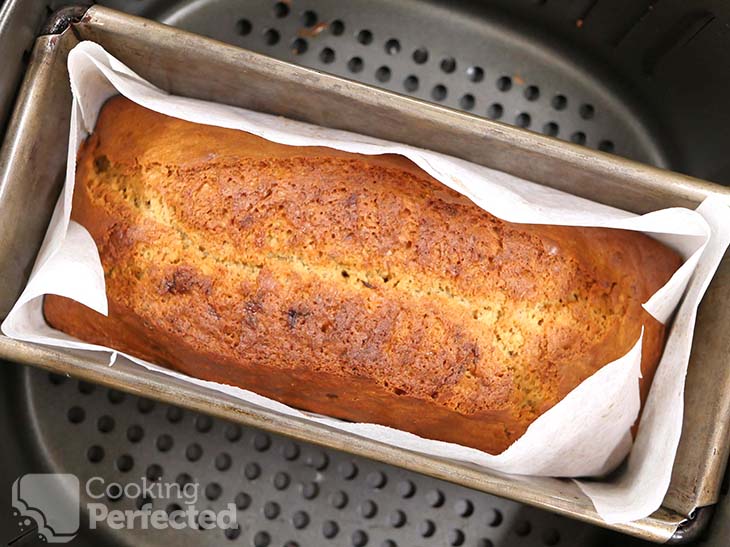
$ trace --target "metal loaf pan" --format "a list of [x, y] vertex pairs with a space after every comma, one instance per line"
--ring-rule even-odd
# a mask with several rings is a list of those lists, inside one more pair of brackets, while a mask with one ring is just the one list
[[[94, 40], [147, 79], [171, 93], [230, 104], [436, 150], [638, 213], [671, 206], [694, 207], [708, 195], [730, 196], [728, 188], [648, 166], [304, 68], [166, 26], [100, 7], [67, 9], [60, 20], [72, 22], [65, 30], [56, 27], [37, 40], [0, 155], [0, 216], [4, 221], [0, 236], [0, 317], [5, 315], [24, 286], [63, 181], [71, 104], [66, 63], [69, 50], [81, 40]], [[417, 454], [255, 407], [230, 397], [123, 363], [108, 367], [84, 354], [19, 342], [0, 336], [0, 356], [80, 378], [396, 465], [604, 526], [591, 504], [570, 480], [514, 477]], [[608, 527], [656, 542], [685, 541], [710, 512], [698, 509], [716, 503], [729, 448], [730, 396], [730, 257], [725, 257], [700, 309], [687, 384], [685, 425], [669, 491], [661, 508], [647, 519]]]

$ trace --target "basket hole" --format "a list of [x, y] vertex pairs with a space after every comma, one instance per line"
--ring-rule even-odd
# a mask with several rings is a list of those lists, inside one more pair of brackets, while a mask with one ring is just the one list
[[354, 57], [349, 60], [347, 65], [349, 70], [353, 73], [358, 73], [362, 71], [364, 66], [364, 60], [360, 57]]
[[268, 547], [271, 542], [271, 537], [269, 533], [264, 531], [259, 531], [254, 535], [253, 539], [253, 543], [254, 547]]
[[404, 88], [409, 92], [415, 92], [419, 86], [419, 82], [418, 78], [414, 75], [409, 75], [404, 81]]
[[68, 379], [66, 376], [54, 373], [49, 373], [48, 378], [50, 383], [57, 386], [62, 384], [66, 382]]
[[289, 461], [293, 461], [297, 459], [300, 454], [300, 450], [298, 445], [291, 441], [281, 447], [281, 452], [284, 458]]
[[134, 460], [132, 456], [128, 454], [123, 454], [118, 457], [115, 463], [116, 467], [119, 471], [124, 473], [129, 472], [133, 468], [134, 464]]
[[135, 505], [139, 511], [146, 507], [144, 506], [149, 506], [150, 509], [154, 500], [149, 496], [138, 496], [135, 501]]
[[457, 64], [455, 59], [452, 57], [446, 57], [441, 62], [440, 67], [443, 72], [448, 74], [453, 73], [456, 69]]
[[192, 462], [198, 461], [201, 458], [203, 451], [202, 447], [197, 443], [193, 443], [187, 446], [185, 454], [187, 459]]
[[373, 33], [367, 29], [363, 29], [358, 32], [357, 36], [357, 40], [360, 44], [364, 45], [368, 45], [372, 43], [373, 39]]
[[335, 51], [331, 48], [324, 48], [320, 53], [320, 59], [322, 63], [329, 64], [335, 61]]
[[512, 79], [508, 76], [503, 76], [498, 79], [496, 83], [497, 89], [503, 92], [509, 91], [512, 87]]
[[397, 489], [400, 496], [404, 498], [412, 498], [416, 491], [416, 486], [412, 481], [408, 480], [403, 481], [399, 482]]
[[465, 536], [463, 531], [458, 529], [454, 529], [448, 532], [448, 541], [449, 545], [454, 546], [460, 546], [464, 545], [465, 540]]
[[387, 481], [387, 476], [381, 471], [373, 471], [367, 475], [366, 481], [369, 486], [373, 489], [377, 490], [381, 489], [386, 485]]
[[236, 28], [239, 35], [243, 36], [247, 36], [252, 32], [253, 26], [251, 22], [247, 19], [241, 19], [236, 23]]
[[228, 424], [225, 429], [224, 437], [230, 442], [235, 442], [239, 440], [242, 436], [242, 430], [240, 426], [236, 424]]
[[301, 18], [301, 23], [306, 27], [313, 27], [318, 22], [318, 17], [316, 13], [312, 10], [307, 10], [302, 13]]
[[352, 480], [357, 476], [358, 472], [358, 468], [355, 463], [350, 461], [346, 461], [341, 463], [338, 467], [338, 471], [341, 476], [346, 480]]
[[287, 16], [290, 12], [289, 5], [285, 2], [278, 2], [274, 4], [274, 13], [275, 17], [279, 18], [283, 18]]
[[249, 480], [254, 480], [258, 478], [261, 474], [261, 468], [258, 464], [254, 462], [249, 462], [244, 468], [244, 476]]
[[425, 64], [428, 60], [429, 54], [427, 49], [423, 47], [420, 47], [413, 52], [412, 57], [414, 62], [418, 64]]
[[566, 97], [562, 94], [558, 94], [553, 97], [551, 101], [551, 104], [554, 109], [559, 111], [563, 110], [567, 107], [568, 101]]
[[146, 468], [146, 478], [153, 482], [159, 480], [163, 475], [163, 468], [158, 464], [152, 464]]
[[490, 527], [498, 527], [503, 521], [503, 517], [502, 512], [498, 509], [493, 509], [491, 514], [491, 518], [488, 519], [488, 523]]
[[178, 407], [168, 407], [166, 414], [167, 420], [171, 423], [178, 423], [182, 420], [183, 414], [183, 410]]
[[111, 483], [106, 489], [106, 496], [108, 500], [112, 502], [116, 502], [123, 498], [123, 488], [121, 484], [117, 483]]
[[389, 514], [387, 520], [389, 525], [395, 528], [400, 528], [404, 526], [407, 521], [407, 517], [405, 513], [401, 510], [396, 510]]
[[493, 103], [488, 107], [487, 114], [489, 118], [496, 120], [500, 119], [502, 117], [504, 110], [502, 105], [498, 103]]
[[351, 543], [353, 547], [364, 547], [368, 542], [369, 538], [366, 532], [362, 530], [356, 530], [351, 537]]
[[535, 101], [539, 98], [540, 94], [539, 86], [531, 85], [525, 88], [524, 93], [525, 98], [529, 101]]
[[281, 491], [287, 489], [291, 481], [290, 476], [285, 472], [281, 471], [276, 473], [273, 479], [273, 484], [276, 489]]
[[301, 494], [304, 499], [310, 500], [314, 499], [318, 496], [319, 492], [319, 488], [316, 482], [309, 482], [301, 485]]
[[331, 33], [336, 36], [339, 36], [343, 34], [345, 30], [345, 25], [343, 21], [339, 20], [335, 20], [331, 22], [329, 29]]
[[107, 394], [108, 399], [111, 404], [119, 404], [123, 402], [126, 397], [125, 393], [114, 389], [110, 389]]
[[331, 539], [335, 537], [339, 531], [339, 526], [335, 521], [329, 520], [324, 522], [322, 528], [322, 532], [323, 536], [327, 539]]
[[427, 538], [433, 536], [436, 530], [436, 525], [432, 520], [428, 519], [418, 524], [418, 531], [422, 537]]
[[300, 530], [306, 528], [310, 521], [309, 515], [304, 511], [297, 511], [292, 517], [292, 524], [295, 528]]
[[559, 131], [559, 125], [555, 122], [547, 122], [543, 127], [543, 133], [549, 136], [550, 136], [554, 137], [558, 135]]
[[583, 145], [586, 143], [587, 138], [585, 133], [581, 131], [578, 131], [571, 134], [570, 139], [572, 143]]
[[244, 492], [239, 492], [234, 499], [234, 502], [238, 510], [245, 510], [251, 505], [252, 499], [250, 495]]
[[302, 38], [296, 38], [291, 45], [291, 49], [293, 53], [298, 55], [303, 54], [307, 51], [308, 45], [306, 40]]
[[426, 500], [429, 505], [434, 508], [441, 507], [445, 501], [445, 497], [443, 493], [439, 490], [430, 490], [426, 495]]
[[91, 463], [98, 463], [102, 461], [104, 457], [104, 450], [101, 446], [97, 445], [91, 445], [87, 450], [87, 460]]
[[437, 101], [441, 101], [445, 99], [447, 95], [447, 87], [442, 84], [438, 84], [432, 88], [431, 95], [432, 98]]
[[381, 66], [376, 70], [375, 75], [376, 78], [379, 82], [384, 83], [389, 81], [391, 77], [391, 69], [387, 66]]
[[264, 41], [267, 45], [272, 46], [278, 43], [280, 39], [280, 34], [276, 29], [270, 28], [265, 30], [263, 35], [264, 37]]
[[482, 81], [484, 77], [484, 71], [481, 67], [477, 66], [469, 66], [466, 70], [466, 75], [468, 80], [472, 82], [477, 83]]
[[184, 472], [179, 474], [176, 478], [175, 482], [179, 485], [180, 488], [185, 488], [186, 485], [191, 484], [193, 483], [193, 479], [192, 476], [187, 473]]
[[215, 459], [215, 466], [217, 470], [221, 471], [225, 471], [231, 468], [232, 462], [232, 458], [229, 454], [224, 452], [217, 455]]
[[205, 433], [209, 432], [212, 428], [213, 422], [212, 418], [206, 415], [198, 415], [195, 419], [195, 427], [197, 431], [201, 433]]
[[548, 529], [543, 533], [542, 537], [542, 541], [546, 546], [551, 547], [557, 545], [560, 541], [560, 536], [559, 532], [555, 529]]
[[241, 527], [236, 523], [225, 530], [224, 534], [227, 539], [232, 540], [237, 540], [241, 533]]
[[593, 118], [595, 114], [595, 110], [592, 104], [582, 104], [579, 108], [579, 114], [583, 119], [588, 120]]
[[148, 414], [153, 410], [155, 406], [155, 402], [152, 400], [143, 398], [139, 398], [137, 402], [137, 408], [140, 413], [144, 414]]
[[218, 499], [222, 493], [222, 488], [219, 484], [215, 482], [211, 482], [206, 486], [205, 491], [205, 495], [208, 500], [213, 501]]
[[395, 55], [399, 53], [401, 49], [400, 43], [396, 38], [392, 38], [387, 40], [385, 44], [385, 50], [387, 54], [391, 55]]
[[156, 443], [157, 449], [161, 452], [168, 452], [172, 448], [174, 444], [174, 440], [170, 435], [166, 434], [162, 434], [157, 438]]
[[256, 451], [261, 452], [265, 451], [269, 449], [271, 445], [271, 439], [266, 433], [260, 432], [254, 436], [252, 444]]
[[531, 117], [528, 113], [524, 113], [524, 112], [517, 115], [515, 119], [515, 123], [520, 127], [524, 128], [528, 128], [531, 123]]
[[461, 517], [468, 517], [472, 515], [474, 511], [474, 504], [469, 500], [457, 500], [454, 506], [454, 510], [457, 515]]
[[263, 510], [263, 514], [268, 520], [272, 520], [277, 518], [281, 511], [279, 504], [275, 502], [270, 501], [265, 503]]
[[514, 530], [516, 535], [520, 537], [525, 537], [529, 535], [532, 529], [532, 527], [529, 521], [519, 521], [515, 526]]
[[78, 406], [74, 406], [68, 410], [67, 417], [70, 422], [74, 424], [78, 424], [84, 421], [86, 414], [84, 409]]
[[141, 441], [144, 436], [144, 429], [140, 426], [135, 424], [130, 426], [127, 430], [127, 438], [130, 442], [135, 443]]
[[329, 464], [329, 458], [324, 451], [315, 451], [315, 452], [308, 454], [306, 460], [306, 464], [308, 467], [312, 467], [319, 471], [325, 470]]
[[378, 508], [377, 504], [371, 500], [365, 500], [359, 507], [359, 511], [362, 517], [367, 519], [371, 519], [377, 514]]
[[330, 503], [334, 508], [339, 509], [343, 509], [347, 504], [349, 500], [347, 494], [343, 491], [340, 490], [333, 493], [330, 497]]
[[475, 105], [475, 97], [471, 94], [464, 94], [460, 99], [459, 103], [461, 108], [465, 110], [472, 110]]
[[613, 141], [605, 139], [600, 141], [598, 145], [598, 149], [605, 152], [613, 152], [615, 148]]
[[109, 433], [114, 429], [115, 423], [114, 419], [108, 415], [102, 415], [97, 421], [97, 427], [100, 433]]
[[96, 386], [95, 385], [88, 382], [83, 381], [79, 381], [78, 386], [78, 391], [82, 394], [86, 394], [86, 395], [90, 394], [94, 392]]

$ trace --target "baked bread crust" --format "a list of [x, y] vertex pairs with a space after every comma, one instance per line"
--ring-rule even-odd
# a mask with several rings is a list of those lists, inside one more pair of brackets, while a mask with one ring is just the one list
[[363, 156], [324, 148], [282, 146], [239, 131], [190, 123], [147, 110], [119, 96], [103, 106], [95, 131], [79, 149], [72, 217], [89, 231], [98, 247], [105, 274], [110, 316], [105, 317], [76, 302], [49, 294], [43, 309], [49, 325], [86, 341], [105, 345], [200, 378], [239, 386], [299, 408], [354, 421], [377, 423], [499, 454], [523, 433], [529, 424], [602, 366], [628, 352], [644, 327], [642, 395], [646, 394], [663, 346], [664, 328], [640, 307], [682, 263], [677, 253], [641, 233], [621, 230], [510, 224], [492, 216], [399, 156]]

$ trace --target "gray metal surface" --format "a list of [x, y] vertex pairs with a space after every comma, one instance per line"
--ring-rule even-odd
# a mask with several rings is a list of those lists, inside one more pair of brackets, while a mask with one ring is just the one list
[[[69, 85], [57, 85], [58, 81], [68, 77], [64, 58], [49, 58], [44, 62], [33, 62], [26, 73], [16, 106], [15, 115], [9, 120], [7, 135], [13, 135], [21, 131], [34, 131], [34, 146], [28, 147], [11, 138], [3, 140], [0, 150], [0, 208], [11, 202], [14, 206], [5, 208], [0, 236], [0, 256], [6, 257], [0, 272], [0, 317], [4, 317], [13, 301], [19, 296], [21, 289], [30, 273], [58, 196], [58, 190], [63, 181], [64, 171], [58, 167], [64, 164], [67, 153], [70, 112], [71, 91]], [[35, 112], [53, 112], [52, 118], [39, 118]], [[60, 104], [69, 105], [63, 108], [56, 108]], [[43, 153], [42, 161], [39, 157], [39, 150]], [[60, 47], [70, 46], [64, 43]]]
[[489, 18], [473, 18], [468, 11], [418, 0], [373, 2], [366, 0], [347, 1], [329, 0], [283, 2], [261, 1], [241, 2], [219, 1], [177, 3], [159, 16], [163, 22], [285, 60], [508, 123], [657, 165], [666, 165], [667, 161], [648, 122], [612, 82], [611, 75], [595, 69], [586, 70], [576, 58], [538, 36], [525, 36], [519, 27], [496, 14]]
[[[601, 547], [648, 547], [648, 543], [412, 472], [225, 421], [89, 383], [27, 367], [0, 361], [0, 434], [13, 440], [0, 453], [0, 485], [8, 492], [14, 477], [27, 472], [73, 472], [83, 481], [96, 475], [108, 481], [139, 482], [141, 477], [158, 476], [165, 482], [190, 478], [201, 485], [198, 508], [218, 507], [237, 500], [240, 532], [190, 530], [147, 533], [140, 531], [83, 530], [71, 545], [81, 547], [102, 545], [152, 547], [174, 542], [182, 547], [197, 545], [261, 545], [303, 547], [364, 545], [390, 547], [463, 545], [482, 547], [562, 546]], [[724, 496], [704, 540], [697, 544], [703, 547], [725, 547], [730, 516], [730, 498]], [[0, 541], [15, 537], [20, 529], [8, 510], [0, 514]], [[140, 500], [124, 499], [110, 503], [113, 508], [136, 508]], [[153, 508], [168, 508], [168, 500], [163, 497], [150, 500]], [[338, 531], [332, 538], [325, 538], [324, 529]], [[30, 536], [17, 545], [36, 545]]]
[[[618, 153], [634, 158], [666, 164], [675, 170], [726, 184], [730, 183], [730, 163], [726, 159], [724, 137], [730, 118], [726, 98], [730, 89], [730, 77], [724, 68], [730, 63], [730, 50], [727, 46], [730, 15], [727, 2], [720, 0], [526, 0], [377, 1], [293, 0], [287, 17], [277, 17], [270, 1], [190, 0], [182, 2], [152, 2], [154, 14], [174, 24], [278, 56], [294, 59], [292, 41], [301, 33], [309, 44], [299, 62], [401, 91], [406, 77], [419, 76], [418, 96], [429, 100], [435, 85], [444, 84], [448, 91], [443, 103], [458, 107], [465, 92], [476, 96], [473, 111], [484, 115], [492, 102], [504, 105], [504, 120], [512, 124], [522, 112], [531, 115], [530, 128], [542, 131], [546, 123], [556, 122], [560, 138], [569, 138], [577, 132], [585, 133], [588, 144], [595, 147], [603, 140], [612, 141]], [[326, 30], [311, 38], [301, 15], [311, 9], [320, 21], [343, 20], [346, 31], [335, 37]], [[472, 86], [464, 76], [464, 69], [471, 65], [482, 66], [486, 75], [482, 85]], [[556, 113], [548, 103], [556, 92], [568, 97], [568, 108]], [[403, 42], [399, 55], [383, 55], [383, 44], [392, 37]], [[392, 81], [382, 84], [373, 76], [381, 63], [392, 68]], [[494, 88], [495, 80], [503, 76], [512, 77], [513, 85], [507, 94]], [[533, 102], [524, 100], [524, 93], [531, 84], [540, 88], [540, 97]], [[452, 57], [457, 61], [453, 74], [440, 70], [441, 60]], [[249, 34], [235, 36], [238, 21], [244, 19], [252, 23]], [[582, 103], [595, 106], [595, 116], [587, 120], [579, 115]], [[374, 40], [365, 46], [356, 42], [359, 31], [370, 30]], [[334, 63], [322, 63], [320, 56], [325, 46], [335, 50]], [[413, 53], [422, 47], [429, 53], [426, 63], [413, 62]], [[355, 73], [347, 66], [354, 56], [363, 59], [362, 69]], [[279, 42], [269, 45], [271, 28], [279, 33]]]
[[11, 112], [17, 89], [23, 74], [32, 45], [40, 27], [48, 15], [45, 9], [45, 3], [41, 0], [34, 0], [23, 3], [15, 1], [0, 2], [0, 50], [0, 57], [3, 61], [2, 78], [0, 78], [0, 136], [4, 133], [6, 122]]
[[[89, 477], [101, 476], [108, 482], [139, 482], [141, 476], [167, 481], [200, 483], [198, 508], [222, 509], [229, 503], [237, 503], [240, 530], [227, 534], [220, 530], [155, 531], [154, 536], [143, 531], [108, 532], [116, 545], [160, 545], [173, 542], [178, 546], [211, 545], [293, 545], [308, 546], [331, 545], [468, 545], [484, 547], [491, 545], [529, 546], [581, 544], [598, 535], [592, 527], [513, 502], [369, 460], [326, 449], [102, 387], [25, 367], [13, 387], [23, 393], [20, 414], [30, 416], [35, 424], [36, 451], [43, 454], [53, 469], [76, 474], [83, 485]], [[116, 509], [134, 509], [140, 500], [124, 498], [110, 502]], [[166, 508], [176, 501], [162, 497], [151, 500], [153, 509]]]
[[[609, 138], [598, 135], [626, 135], [626, 140], [611, 137], [616, 153], [659, 164], [667, 163], [665, 141], [659, 137], [659, 133], [647, 119], [637, 115], [636, 102], [630, 95], [605, 82], [617, 81], [598, 69], [588, 76], [577, 55], [564, 55], [570, 62], [556, 62], [560, 51], [553, 46], [544, 51], [550, 40], [536, 47], [532, 40], [520, 38], [520, 25], [508, 26], [509, 21], [496, 18], [471, 19], [469, 10], [428, 9], [431, 5], [420, 3], [382, 3], [392, 11], [380, 11], [376, 20], [368, 20], [359, 28], [362, 17], [356, 18], [358, 31], [353, 29], [349, 16], [355, 14], [368, 15], [358, 11], [357, 3], [347, 7], [348, 20], [341, 16], [346, 32], [331, 36], [331, 28], [306, 26], [313, 20], [311, 15], [305, 16], [296, 10], [307, 7], [297, 2], [289, 8], [289, 13], [283, 17], [276, 16], [282, 9], [275, 7], [273, 2], [251, 2], [244, 4], [236, 3], [236, 10], [246, 12], [242, 18], [231, 8], [232, 2], [191, 2], [171, 8], [171, 2], [142, 2], [125, 5], [141, 13], [145, 13], [227, 41], [317, 68], [390, 88], [402, 93], [408, 91], [404, 86], [405, 79], [401, 78], [404, 74], [418, 76], [419, 86], [413, 94], [427, 100], [431, 99], [434, 86], [443, 84], [447, 95], [440, 102], [446, 105], [464, 109], [479, 115], [485, 115], [494, 101], [499, 101], [502, 106], [502, 121], [512, 123], [520, 113], [530, 113], [530, 127], [539, 130], [543, 128], [535, 121], [547, 116], [565, 116], [558, 121], [560, 138], [568, 137], [577, 131], [585, 132], [588, 146], [596, 146], [601, 140]], [[446, 497], [457, 501], [467, 495], [478, 496], [477, 502], [472, 501], [476, 509], [469, 518], [455, 518], [459, 523], [464, 522], [465, 544], [474, 545], [485, 538], [496, 545], [539, 544], [541, 540], [533, 524], [530, 532], [523, 536], [502, 531], [498, 533], [490, 528], [485, 529], [483, 520], [477, 523], [477, 514], [487, 514], [491, 496], [479, 494], [443, 483], [445, 487], [457, 489], [456, 494]], [[368, 535], [368, 545], [380, 545], [375, 539], [385, 537], [371, 531], [370, 526], [381, 532], [389, 523], [374, 519], [369, 522], [360, 515], [345, 511], [334, 513], [345, 521], [346, 525], [338, 521], [339, 532], [329, 543], [335, 545], [348, 545], [352, 538], [341, 531], [363, 529]], [[67, 430], [68, 422], [63, 421], [66, 414], [57, 404], [58, 395], [54, 398], [53, 392], [46, 393], [39, 388], [28, 387], [36, 393], [44, 393], [50, 398], [38, 401], [39, 408], [45, 406], [45, 410], [36, 412], [35, 407], [28, 407], [31, 416], [42, 416], [43, 422], [33, 420], [33, 424], [48, 423], [46, 427], [40, 426], [44, 431], [49, 428], [73, 434], [80, 430]], [[248, 512], [249, 531], [261, 531], [268, 526], [286, 531], [287, 520], [281, 515], [270, 519], [264, 514], [266, 495], [257, 496], [258, 506], [252, 501], [251, 508], [256, 508], [255, 512]], [[593, 104], [593, 117], [581, 116], [580, 110], [571, 112], [567, 107], [563, 110], [557, 109], [544, 98], [558, 85], [562, 89], [571, 89], [570, 96], [564, 91], [568, 105], [574, 105], [579, 96], [578, 104]], [[567, 538], [574, 536], [579, 543], [594, 545], [604, 537], [593, 529], [593, 535], [587, 532], [588, 528], [569, 528], [561, 537], [564, 545]], [[87, 466], [77, 451], [60, 450], [49, 461], [68, 467], [79, 464]], [[473, 82], [461, 72], [465, 63], [477, 63], [471, 59], [477, 58], [490, 60], [488, 66], [472, 64], [482, 68], [483, 76], [481, 82]], [[435, 534], [429, 543], [418, 536], [398, 535], [401, 540], [399, 545], [448, 544], [449, 536]], [[135, 461], [134, 470], [147, 469], [151, 463], [161, 460], [152, 449], [140, 450]], [[455, 522], [454, 514], [443, 510], [432, 513], [437, 530], [451, 530], [450, 526]], [[393, 36], [399, 41], [400, 51], [392, 56], [393, 48], [387, 49], [376, 39], [384, 29], [392, 29]], [[408, 525], [412, 524], [411, 514], [430, 514], [423, 511], [423, 501], [404, 501]], [[321, 545], [325, 540], [315, 534], [316, 526], [301, 534], [300, 545]], [[316, 497], [319, 501], [311, 505], [313, 514], [327, 515], [331, 508], [328, 498], [320, 494]], [[336, 475], [328, 463], [329, 471], [323, 470], [330, 488], [345, 489], [349, 487]], [[418, 63], [409, 49], [416, 43], [425, 44], [429, 59], [424, 63]], [[418, 484], [417, 492], [422, 492], [429, 486], [422, 486], [419, 480], [434, 481], [400, 470], [386, 468], [385, 475], [396, 473], [398, 478], [403, 473], [413, 477], [412, 481]], [[378, 493], [381, 506], [390, 507], [398, 493], [384, 488]], [[317, 17], [320, 22], [325, 19], [338, 5], [317, 2]], [[269, 465], [270, 460], [276, 462], [275, 453], [271, 448], [258, 453], [254, 448], [254, 455], [262, 459], [262, 468]], [[291, 42], [299, 37], [307, 40], [307, 51], [298, 55], [290, 48]], [[289, 464], [293, 478], [301, 471], [304, 481], [307, 473], [313, 473], [312, 468], [305, 465]], [[486, 45], [501, 46], [509, 42], [510, 48], [495, 56], [489, 55], [494, 48], [480, 49], [482, 40]], [[388, 82], [378, 81], [377, 68], [388, 66], [391, 76]], [[83, 430], [90, 440], [105, 439], [104, 434], [88, 427]], [[497, 83], [504, 75], [512, 79], [510, 90], [500, 91]], [[454, 57], [456, 67], [452, 73], [442, 68], [441, 60]], [[458, 29], [457, 35], [465, 39], [454, 40], [452, 32], [444, 33], [437, 23]], [[346, 456], [333, 451], [302, 445], [308, 450], [325, 450], [332, 460]], [[290, 495], [280, 494], [281, 506], [295, 498], [290, 486], [286, 490]], [[466, 108], [469, 103], [461, 103], [464, 93], [471, 93], [474, 97], [474, 107]], [[551, 78], [546, 62], [552, 63], [560, 73], [559, 78]], [[271, 28], [280, 33], [277, 44], [269, 44], [272, 34], [265, 32]], [[82, 393], [70, 391], [60, 393], [65, 396], [72, 396], [74, 400], [83, 401]], [[522, 69], [515, 71], [506, 60], [520, 59]], [[207, 444], [211, 442], [207, 434], [195, 430], [195, 435]], [[369, 30], [372, 34], [372, 42], [360, 43], [368, 39], [362, 37], [361, 30]], [[43, 380], [23, 380], [25, 386], [39, 386]], [[243, 37], [239, 31], [247, 29], [241, 19], [247, 19], [252, 27]], [[242, 533], [238, 541], [251, 543], [253, 536]], [[529, 85], [537, 85], [539, 96], [534, 98], [534, 92], [526, 92]], [[327, 48], [333, 49], [334, 62], [325, 62], [331, 55], [322, 53]], [[355, 57], [362, 59], [362, 69], [356, 71], [358, 64], [349, 62]], [[405, 526], [393, 528], [406, 534], [414, 531]], [[284, 539], [285, 535], [272, 537], [272, 546]], [[397, 24], [388, 26], [388, 18], [384, 15], [389, 13]], [[204, 464], [188, 462], [191, 469], [197, 469]], [[476, 49], [477, 55], [463, 54], [466, 49]], [[245, 456], [251, 452], [250, 446], [242, 446]], [[362, 491], [363, 485], [357, 484], [358, 495], [368, 493]], [[124, 411], [124, 417], [135, 411], [132, 407]], [[150, 538], [135, 538], [135, 545]], [[395, 12], [407, 17], [396, 21]], [[41, 451], [44, 456], [51, 454], [41, 445]], [[218, 544], [220, 538], [209, 538], [213, 544]], [[520, 506], [512, 504], [512, 508], [517, 512], [521, 511]], [[112, 477], [115, 471], [111, 465], [107, 468]], [[221, 21], [234, 21], [234, 25], [224, 25]], [[607, 108], [599, 110], [596, 105], [606, 104]], [[543, 72], [547, 73], [547, 78], [536, 78]], [[525, 74], [530, 74], [535, 77], [526, 81]], [[180, 464], [181, 455], [171, 465]], [[95, 405], [94, 412], [105, 412]], [[210, 463], [200, 476], [209, 472]], [[231, 35], [231, 28], [237, 29], [238, 33]], [[351, 510], [356, 506], [348, 500]], [[374, 466], [379, 465], [363, 460], [367, 464]], [[248, 483], [240, 482], [248, 488], [252, 488]], [[249, 437], [257, 435], [252, 429]], [[235, 477], [242, 480], [240, 471]], [[115, 430], [120, 421], [115, 419]], [[590, 127], [590, 135], [584, 127]], [[417, 41], [414, 36], [424, 38]], [[439, 76], [432, 79], [434, 72]], [[582, 103], [585, 99], [594, 101]], [[174, 541], [180, 540], [176, 534]], [[191, 437], [182, 437], [188, 441]], [[252, 18], [255, 11], [257, 18]]]

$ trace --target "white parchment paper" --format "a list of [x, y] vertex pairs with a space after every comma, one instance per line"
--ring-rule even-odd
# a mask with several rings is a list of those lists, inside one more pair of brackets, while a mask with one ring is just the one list
[[472, 199], [478, 206], [507, 221], [582, 226], [597, 226], [644, 231], [678, 250], [686, 260], [670, 281], [643, 306], [663, 323], [678, 309], [648, 400], [633, 449], [629, 431], [638, 416], [641, 340], [624, 356], [599, 370], [533, 423], [524, 435], [503, 453], [494, 456], [467, 447], [423, 438], [376, 424], [349, 423], [305, 413], [245, 390], [192, 378], [128, 356], [139, 365], [237, 397], [284, 414], [294, 415], [407, 449], [444, 458], [463, 461], [509, 473], [570, 477], [599, 476], [614, 468], [631, 451], [626, 468], [618, 478], [577, 482], [608, 522], [628, 521], [644, 517], [659, 507], [668, 486], [682, 424], [684, 383], [697, 307], [730, 241], [730, 207], [717, 199], [708, 199], [695, 211], [678, 208], [662, 210], [640, 216], [589, 201], [474, 164], [437, 153], [341, 131], [332, 130], [228, 106], [169, 95], [145, 81], [93, 42], [82, 42], [71, 51], [68, 62], [74, 99], [66, 182], [28, 284], [2, 326], [3, 333], [12, 338], [56, 346], [110, 353], [110, 366], [118, 354], [112, 349], [85, 343], [47, 326], [42, 315], [42, 295], [56, 294], [72, 298], [101, 313], [108, 313], [104, 277], [96, 246], [85, 228], [70, 220], [76, 152], [80, 143], [93, 129], [102, 104], [118, 93], [149, 109], [194, 122], [243, 130], [279, 143], [302, 146], [323, 146], [364, 154], [401, 153], [444, 184]]

